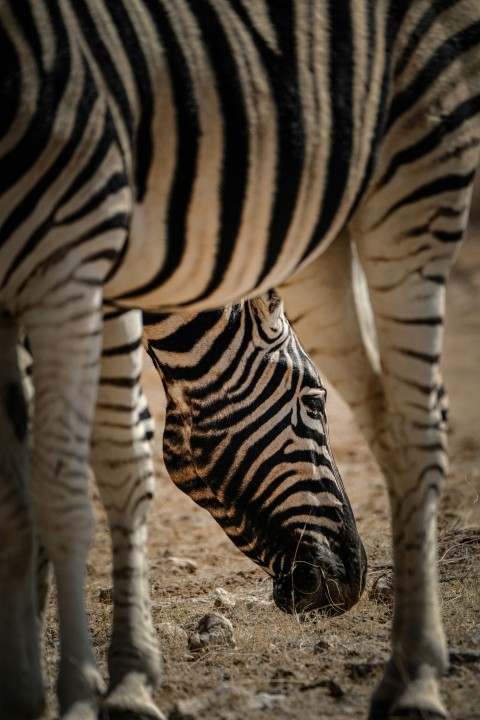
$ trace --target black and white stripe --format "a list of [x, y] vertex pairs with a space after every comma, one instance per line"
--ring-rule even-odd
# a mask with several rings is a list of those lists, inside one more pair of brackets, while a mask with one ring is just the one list
[[[143, 401], [138, 385], [141, 326], [139, 311], [196, 313], [257, 296], [280, 284], [300, 328], [322, 332], [320, 338], [306, 337], [307, 345], [350, 401], [386, 475], [391, 497], [396, 575], [393, 656], [371, 706], [372, 719], [416, 713], [445, 718], [437, 686], [446, 661], [434, 572], [436, 505], [447, 464], [443, 392], [439, 370], [446, 280], [466, 224], [473, 175], [479, 161], [480, 8], [475, 0], [418, 0], [405, 3], [339, 0], [91, 0], [0, 1], [0, 265], [2, 433], [0, 527], [19, 538], [1, 558], [0, 568], [11, 589], [0, 600], [0, 624], [7, 648], [0, 661], [0, 706], [19, 717], [36, 717], [43, 701], [35, 634], [33, 581], [29, 574], [33, 519], [56, 569], [63, 645], [58, 689], [62, 710], [96, 715], [95, 694], [103, 689], [92, 658], [84, 615], [82, 572], [93, 528], [87, 482], [93, 428], [93, 459], [106, 487], [115, 485], [115, 455], [125, 449], [123, 490], [130, 499], [111, 526], [122, 557], [116, 576], [141, 577], [139, 598], [129, 601], [132, 583], [119, 584], [116, 611], [121, 615], [112, 648], [110, 709], [133, 711], [128, 699], [155, 681], [158, 665], [146, 603], [145, 512], [151, 490], [151, 457], [142, 423]], [[16, 352], [19, 325], [27, 332], [34, 360], [35, 408], [30, 476], [26, 493], [27, 434]], [[364, 271], [375, 326], [375, 359], [367, 353], [354, 305], [350, 267], [357, 257]], [[274, 569], [270, 537], [258, 559]], [[233, 508], [242, 507], [243, 485], [229, 495]], [[110, 326], [103, 314], [118, 311]], [[112, 416], [102, 415], [101, 406], [111, 405]], [[117, 507], [106, 489], [105, 504]], [[21, 583], [16, 568], [25, 567]]]
[[[290, 579], [295, 566], [311, 560], [314, 591], [298, 595], [293, 601], [296, 610], [314, 607], [343, 610], [357, 600], [363, 587], [365, 564], [349, 503], [330, 448], [325, 411], [325, 390], [315, 368], [301, 347], [283, 312], [283, 306], [275, 292], [209, 313], [181, 315], [145, 315], [144, 320], [148, 351], [163, 380], [167, 398], [166, 425], [164, 435], [164, 459], [171, 477], [181, 489], [209, 511], [237, 546], [275, 578], [277, 599], [286, 609], [292, 606], [292, 591], [281, 587], [284, 579]], [[324, 560], [323, 577], [342, 586], [327, 597], [312, 568]]]

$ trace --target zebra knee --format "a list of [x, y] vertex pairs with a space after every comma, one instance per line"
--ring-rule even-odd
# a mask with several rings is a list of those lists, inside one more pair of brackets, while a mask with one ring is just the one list
[[[70, 568], [74, 566], [79, 567], [85, 561], [93, 540], [94, 530], [94, 514], [88, 491], [88, 473], [73, 472], [67, 468], [57, 466], [52, 475], [52, 484], [69, 488], [72, 477], [80, 481], [69, 497], [70, 493], [62, 494], [62, 498], [52, 498], [52, 490], [49, 482], [45, 492], [40, 488], [33, 494], [32, 510], [35, 526], [38, 531], [40, 541], [44, 547], [47, 555], [57, 570], [59, 565]], [[36, 476], [40, 476], [37, 469]], [[39, 582], [43, 582], [39, 576]]]

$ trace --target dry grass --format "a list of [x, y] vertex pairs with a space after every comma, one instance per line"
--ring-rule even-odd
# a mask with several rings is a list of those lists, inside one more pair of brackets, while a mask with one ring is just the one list
[[[254, 718], [300, 720], [328, 717], [334, 720], [365, 717], [370, 696], [388, 656], [392, 603], [370, 600], [369, 591], [377, 578], [391, 570], [387, 512], [376, 507], [379, 497], [362, 494], [364, 506], [359, 506], [359, 524], [366, 544], [370, 566], [368, 588], [360, 603], [350, 612], [338, 618], [325, 618], [316, 612], [306, 617], [284, 615], [271, 602], [271, 580], [236, 551], [210, 517], [177, 491], [166, 477], [161, 475], [153, 515], [151, 534], [153, 616], [165, 659], [164, 676], [156, 697], [163, 710], [172, 713], [178, 701], [205, 695], [204, 717], [210, 720], [249, 720]], [[439, 561], [443, 615], [452, 655], [451, 669], [444, 682], [444, 692], [454, 720], [473, 720], [479, 716], [477, 697], [480, 645], [478, 590], [480, 527], [465, 527], [460, 519], [461, 503], [457, 502], [455, 514], [446, 508], [440, 520]], [[111, 619], [108, 533], [103, 513], [99, 509], [96, 541], [88, 571], [88, 592], [93, 644], [104, 675]], [[233, 624], [237, 649], [217, 647], [206, 652], [190, 653], [186, 636], [193, 631], [201, 615], [218, 610], [216, 588], [221, 587], [236, 599], [235, 607], [221, 611]], [[52, 598], [47, 636], [48, 680], [53, 688], [58, 640]], [[340, 458], [344, 475], [354, 482], [360, 467], [367, 468], [369, 475], [376, 472], [366, 450], [362, 450], [353, 467], [351, 452]], [[445, 503], [462, 495], [466, 506], [465, 489], [470, 490], [470, 499], [475, 502], [475, 494], [455, 470], [448, 480]], [[196, 560], [197, 570], [177, 568], [169, 559], [173, 547], [176, 556]], [[253, 697], [259, 700], [251, 711], [245, 703]], [[53, 703], [48, 718], [56, 717]]]

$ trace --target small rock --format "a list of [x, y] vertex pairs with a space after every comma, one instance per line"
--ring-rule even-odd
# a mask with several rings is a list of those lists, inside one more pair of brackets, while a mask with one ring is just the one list
[[198, 563], [191, 559], [187, 558], [182, 558], [171, 556], [166, 559], [172, 566], [173, 568], [181, 571], [185, 571], [189, 573], [195, 573], [198, 567]]
[[218, 613], [206, 613], [199, 621], [195, 632], [191, 634], [188, 640], [188, 646], [191, 651], [196, 652], [214, 646], [226, 646], [232, 648], [236, 648], [236, 642], [233, 636], [233, 625], [227, 618]]
[[374, 580], [369, 595], [369, 599], [379, 603], [389, 603], [393, 601], [394, 595], [394, 578], [392, 573], [383, 573]]
[[187, 632], [179, 625], [173, 623], [167, 622], [161, 622], [156, 625], [156, 629], [159, 635], [164, 638], [173, 639], [184, 641], [187, 639]]
[[223, 609], [229, 609], [234, 608], [236, 604], [236, 600], [233, 595], [222, 588], [216, 588], [214, 592], [215, 593], [215, 597], [214, 606]]

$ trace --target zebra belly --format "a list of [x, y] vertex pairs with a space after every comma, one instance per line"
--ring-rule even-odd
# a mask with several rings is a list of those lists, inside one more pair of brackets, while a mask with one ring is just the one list
[[[343, 227], [371, 169], [371, 157], [377, 143], [374, 131], [378, 123], [380, 84], [374, 75], [362, 32], [354, 50], [351, 43], [352, 26], [332, 34], [326, 4], [296, 3], [292, 18], [244, 14], [239, 5], [219, 1], [215, 10], [207, 3], [176, 6], [176, 12], [157, 23], [157, 30], [166, 49], [166, 67], [153, 68], [158, 81], [150, 126], [152, 152], [143, 195], [134, 207], [126, 257], [105, 288], [106, 297], [124, 305], [175, 311], [186, 307], [199, 310], [224, 304], [263, 291], [282, 281], [306, 260], [328, 245]], [[358, 14], [351, 22], [366, 23], [366, 15]], [[381, 77], [383, 64], [379, 63], [376, 70]]]
[[[145, 206], [136, 206], [133, 213], [130, 238], [127, 253], [120, 272], [105, 286], [105, 297], [123, 306], [136, 306], [147, 310], [180, 311], [185, 308], [201, 310], [224, 305], [262, 292], [280, 283], [292, 274], [301, 263], [303, 254], [302, 235], [289, 234], [270, 244], [271, 259], [266, 257], [269, 247], [267, 227], [269, 216], [267, 205], [245, 219], [231, 247], [227, 243], [222, 244], [214, 228], [219, 223], [215, 216], [216, 200], [213, 192], [211, 202], [206, 202], [204, 210], [199, 209], [189, 220], [190, 227], [185, 239], [184, 258], [171, 275], [161, 271], [167, 266], [172, 241], [168, 238], [158, 219], [158, 209], [153, 208], [149, 213]], [[309, 226], [303, 237], [308, 237], [314, 223], [315, 208], [307, 208], [302, 218], [302, 223]], [[325, 249], [336, 234], [334, 230], [319, 240], [319, 250]], [[221, 267], [221, 277], [215, 277], [214, 267]]]

